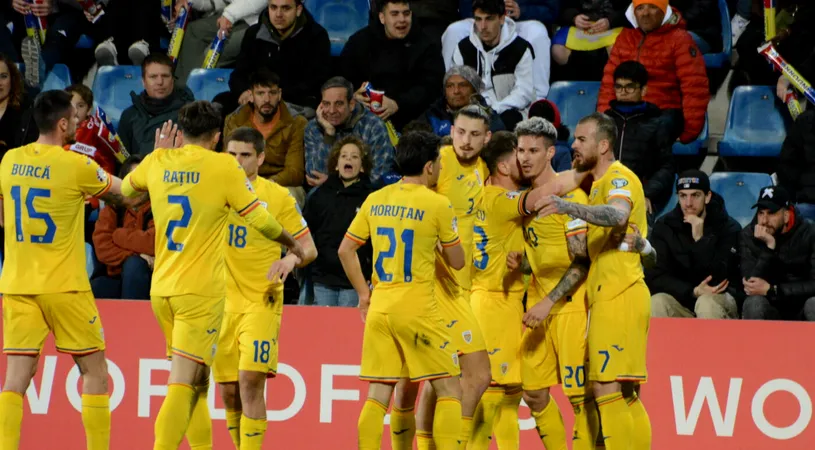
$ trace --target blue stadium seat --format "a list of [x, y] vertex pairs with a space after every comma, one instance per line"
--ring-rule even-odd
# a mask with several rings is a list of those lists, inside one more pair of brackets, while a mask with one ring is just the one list
[[90, 243], [85, 242], [86, 264], [86, 269], [89, 279], [93, 273], [95, 268], [94, 257], [94, 252], [93, 248]]
[[132, 100], [130, 96], [131, 90], [140, 93], [143, 89], [141, 78], [141, 68], [137, 66], [102, 66], [98, 71], [95, 77], [92, 90], [94, 94], [96, 104], [104, 110], [116, 129], [118, 129], [119, 120], [123, 111], [132, 105]]
[[41, 89], [44, 91], [51, 90], [63, 90], [72, 84], [70, 72], [67, 66], [63, 64], [56, 64], [46, 78]]
[[732, 54], [732, 49], [731, 18], [726, 0], [718, 0], [718, 4], [720, 12], [723, 44], [723, 51], [719, 53], [705, 54], [704, 57], [706, 67], [711, 68], [720, 68], [729, 67]]
[[582, 118], [596, 111], [600, 87], [600, 82], [588, 82], [560, 81], [552, 84], [548, 95], [548, 99], [556, 104], [561, 114], [561, 120], [569, 129], [572, 135], [569, 140], [569, 145], [574, 139], [574, 131], [577, 124]]
[[233, 69], [194, 69], [191, 73], [187, 82], [187, 86], [194, 94], [196, 100], [203, 100], [212, 101], [216, 95], [229, 90], [228, 80]]
[[786, 136], [785, 123], [781, 113], [776, 105], [775, 86], [739, 86], [733, 93], [726, 122], [724, 135], [718, 146], [719, 155], [725, 157], [739, 156], [758, 157], [778, 157], [784, 140]]
[[752, 208], [756, 201], [761, 188], [773, 184], [770, 175], [763, 173], [729, 172], [717, 172], [710, 175], [711, 190], [721, 195], [725, 200], [725, 204], [728, 214], [740, 223], [743, 228], [753, 219], [755, 212]]
[[695, 156], [701, 154], [702, 149], [707, 148], [709, 135], [709, 127], [707, 113], [706, 116], [706, 120], [702, 131], [696, 140], [687, 144], [683, 144], [677, 141], [673, 146], [673, 154], [681, 156]]
[[311, 12], [317, 22], [325, 28], [329, 35], [331, 46], [331, 55], [339, 56], [345, 44], [350, 36], [367, 25], [369, 16], [369, 0], [306, 0], [305, 5], [307, 10]]
[[[675, 208], [678, 202], [678, 196], [675, 189], [672, 185], [671, 192], [671, 196], [666, 204], [662, 209], [662, 210], [657, 213], [657, 219], [665, 215]], [[676, 181], [679, 177], [675, 174], [675, 179], [674, 186], [676, 185]]]
[[75, 47], [75, 48], [82, 49], [94, 49], [96, 44], [95, 43], [93, 39], [86, 35], [81, 35]]

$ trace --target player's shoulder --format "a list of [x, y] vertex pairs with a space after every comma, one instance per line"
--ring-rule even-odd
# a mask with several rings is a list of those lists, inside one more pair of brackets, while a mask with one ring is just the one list
[[588, 203], [588, 195], [579, 187], [575, 189], [562, 196], [563, 199], [576, 203], [580, 203], [583, 204]]
[[619, 161], [615, 161], [609, 168], [607, 174], [603, 177], [606, 183], [612, 188], [620, 189], [630, 185], [636, 185], [640, 184], [639, 179], [633, 171]]

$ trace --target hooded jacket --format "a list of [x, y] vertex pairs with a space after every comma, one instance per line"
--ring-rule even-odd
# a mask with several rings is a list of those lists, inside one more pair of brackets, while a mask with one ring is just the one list
[[511, 109], [522, 110], [528, 107], [535, 99], [535, 88], [533, 82], [533, 66], [534, 54], [531, 44], [519, 36], [515, 22], [507, 17], [501, 29], [501, 36], [498, 45], [489, 51], [485, 50], [483, 45], [473, 26], [468, 37], [460, 41], [453, 54], [453, 65], [465, 65], [475, 68], [483, 80], [486, 88], [482, 93], [488, 105], [499, 114]]
[[674, 184], [675, 166], [671, 147], [676, 136], [671, 136], [670, 125], [663, 118], [661, 110], [651, 103], [645, 102], [635, 105], [625, 105], [613, 99], [610, 109], [604, 112], [615, 120], [619, 136], [617, 146], [614, 150], [615, 157], [633, 171], [640, 179], [643, 185], [645, 196], [653, 202], [663, 203], [670, 197]]
[[207, 14], [219, 14], [229, 20], [233, 25], [242, 20], [251, 26], [258, 22], [258, 14], [268, 7], [268, 0], [207, 0], [203, 1], [191, 2], [192, 8], [197, 11]]
[[708, 276], [712, 277], [710, 284], [715, 285], [727, 279], [733, 284], [739, 281], [738, 267], [739, 263], [737, 250], [739, 243], [740, 225], [726, 213], [724, 198], [714, 192], [710, 202], [707, 206], [702, 238], [698, 241], [693, 240], [690, 224], [684, 223], [684, 215], [679, 205], [657, 221], [649, 239], [657, 253], [657, 261], [655, 267], [645, 270], [646, 282], [652, 294], [665, 293], [672, 296], [689, 310], [694, 311], [696, 300], [692, 290]]
[[357, 88], [367, 81], [371, 83], [373, 89], [384, 91], [386, 96], [392, 99], [397, 103], [399, 110], [390, 119], [398, 130], [413, 119], [417, 118], [438, 95], [444, 74], [444, 65], [442, 60], [440, 43], [423, 33], [417, 22], [413, 23], [405, 39], [389, 39], [382, 24], [377, 22], [362, 29], [352, 35], [344, 47], [340, 57], [341, 74]]
[[685, 24], [679, 13], [669, 8], [661, 27], [649, 33], [644, 33], [638, 26], [633, 11], [633, 6], [628, 8], [626, 15], [635, 28], [625, 28], [617, 39], [605, 68], [598, 101], [598, 112], [606, 111], [614, 97], [614, 72], [620, 63], [630, 60], [636, 60], [645, 66], [649, 74], [648, 89], [645, 100], [654, 104], [662, 110], [674, 109], [681, 110], [684, 118], [684, 129], [679, 138], [681, 142], [688, 143], [696, 139], [703, 129], [708, 105], [710, 99], [709, 84], [703, 56], [690, 35], [685, 29]]
[[[517, 21], [528, 21], [533, 20], [541, 22], [549, 28], [558, 19], [561, 2], [561, 0], [516, 0], [521, 15]], [[460, 16], [464, 18], [473, 18], [472, 1], [460, 1]]]
[[[373, 190], [371, 183], [363, 173], [359, 181], [345, 188], [338, 174], [335, 172], [330, 174], [327, 180], [308, 197], [304, 210], [304, 217], [308, 223], [318, 252], [321, 256], [310, 266], [313, 282], [348, 290], [352, 288], [343, 269], [338, 256], [338, 250], [346, 232], [363, 202]], [[372, 269], [372, 245], [368, 243], [358, 251], [362, 272], [367, 280], [370, 280]]]
[[776, 237], [776, 246], [774, 250], [769, 249], [764, 242], [754, 237], [756, 222], [755, 218], [741, 233], [741, 271], [744, 278], [757, 277], [765, 280], [772, 286], [778, 286], [774, 295], [771, 289], [767, 296], [771, 301], [802, 300], [815, 296], [815, 226], [812, 222], [802, 219], [797, 209], [793, 207], [791, 216], [792, 224], [790, 229]]
[[[441, 137], [450, 135], [454, 112], [448, 108], [446, 98], [443, 96], [433, 103], [418, 120], [431, 126], [435, 134]], [[491, 132], [501, 131], [506, 129], [505, 125], [498, 114], [491, 110], [490, 127]]]
[[380, 119], [361, 104], [357, 103], [347, 121], [342, 125], [336, 128], [334, 136], [326, 135], [322, 127], [316, 119], [311, 119], [305, 129], [305, 164], [306, 173], [316, 171], [326, 174], [335, 169], [327, 167], [329, 155], [334, 143], [350, 135], [356, 136], [366, 143], [370, 148], [373, 165], [370, 177], [372, 183], [376, 184], [380, 178], [392, 170], [394, 158], [394, 150], [384, 123]]
[[258, 23], [248, 28], [241, 43], [241, 47], [236, 66], [229, 79], [230, 92], [239, 95], [250, 88], [249, 80], [252, 73], [262, 67], [266, 67], [279, 76], [285, 101], [298, 105], [316, 108], [320, 98], [320, 86], [331, 76], [331, 61], [329, 37], [325, 29], [317, 23], [305, 7], [301, 16], [297, 18], [293, 29], [289, 35], [284, 37], [272, 26], [267, 9], [260, 14]]
[[131, 155], [139, 155], [144, 156], [154, 151], [155, 133], [166, 121], [171, 120], [176, 124], [178, 120], [178, 112], [185, 104], [195, 101], [192, 91], [185, 87], [176, 86], [171, 94], [165, 99], [156, 101], [148, 97], [146, 91], [139, 93], [131, 92], [132, 105], [123, 111], [118, 127], [118, 133], [125, 147]]

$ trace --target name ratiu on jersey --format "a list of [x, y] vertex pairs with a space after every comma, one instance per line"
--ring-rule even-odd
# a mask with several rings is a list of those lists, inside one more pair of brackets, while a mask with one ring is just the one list
[[13, 164], [11, 174], [13, 176], [31, 177], [41, 179], [50, 179], [50, 165], [43, 166], [39, 166], [24, 164]]
[[426, 210], [415, 209], [411, 207], [392, 205], [386, 205], [376, 204], [371, 206], [370, 215], [372, 217], [376, 216], [395, 217], [401, 219], [410, 219], [418, 221], [422, 221]]
[[165, 170], [162, 181], [165, 183], [169, 183], [182, 185], [189, 184], [198, 184], [200, 180], [200, 172], [192, 171], [177, 171]]

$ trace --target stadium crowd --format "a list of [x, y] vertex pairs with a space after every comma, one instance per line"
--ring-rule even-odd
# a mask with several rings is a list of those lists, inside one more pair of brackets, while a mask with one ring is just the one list
[[[53, 66], [66, 63], [74, 79], [90, 79], [97, 67], [122, 64], [140, 65], [144, 91], [129, 93], [133, 104], [113, 120], [120, 139], [107, 139], [108, 124], [94, 111], [94, 92], [80, 82], [69, 87], [81, 126], [71, 150], [93, 157], [107, 172], [124, 177], [153, 149], [156, 131], [196, 97], [186, 84], [193, 69], [200, 67], [215, 36], [228, 36], [217, 67], [232, 68], [228, 88], [213, 99], [221, 108], [224, 137], [241, 127], [257, 128], [266, 140], [259, 175], [287, 188], [305, 214], [319, 253], [317, 261], [288, 281], [285, 300], [290, 303], [356, 306], [356, 295], [337, 258], [337, 250], [354, 213], [370, 193], [398, 179], [392, 168], [398, 135], [411, 130], [427, 130], [449, 139], [455, 111], [474, 102], [489, 112], [491, 132], [510, 130], [527, 117], [543, 117], [559, 130], [553, 167], [560, 172], [571, 167], [570, 132], [554, 102], [546, 100], [553, 82], [565, 80], [601, 81], [597, 110], [611, 116], [619, 129], [615, 157], [636, 173], [643, 183], [651, 229], [648, 238], [659, 255], [657, 265], [646, 270], [646, 280], [653, 294], [653, 316], [815, 320], [815, 231], [807, 218], [815, 217], [815, 112], [810, 108], [787, 126], [787, 137], [775, 162], [778, 184], [761, 187], [755, 218], [745, 227], [728, 215], [727, 198], [711, 189], [710, 177], [671, 152], [675, 143], [693, 143], [702, 133], [711, 96], [722, 86], [703, 56], [723, 51], [731, 40], [738, 52], [730, 85], [774, 85], [780, 102], [791, 87], [754, 49], [764, 41], [762, 2], [747, 0], [574, 0], [370, 0], [367, 25], [350, 35], [340, 51], [332, 51], [336, 40], [324, 26], [327, 3], [290, 0], [175, 1], [173, 10], [164, 12], [160, 1], [97, 1], [101, 16], [76, 0], [3, 0], [0, 11], [0, 153], [36, 140], [38, 133], [29, 111]], [[98, 298], [148, 299], [155, 251], [155, 229], [149, 202], [136, 209], [102, 205], [91, 199], [86, 207], [86, 239], [94, 248], [93, 291]], [[802, 0], [779, 1], [777, 49], [806, 79], [815, 80], [815, 31], [806, 25], [815, 19], [815, 4]], [[182, 11], [190, 16], [179, 53], [170, 57], [163, 45]], [[44, 40], [26, 33], [26, 15], [47, 22]], [[730, 3], [732, 36], [723, 37], [720, 3]], [[362, 271], [371, 275], [370, 246], [361, 252]], [[77, 48], [78, 41], [91, 39], [95, 44], [89, 49]], [[320, 17], [308, 7], [320, 5]]]

